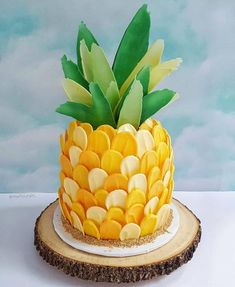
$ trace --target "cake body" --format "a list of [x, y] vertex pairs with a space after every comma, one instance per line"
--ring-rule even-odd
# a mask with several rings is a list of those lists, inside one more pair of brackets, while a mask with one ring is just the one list
[[89, 123], [71, 122], [65, 133], [61, 138], [61, 150], [60, 161], [61, 167], [60, 178], [61, 186], [58, 193], [61, 210], [64, 217], [71, 225], [85, 235], [91, 236], [97, 239], [119, 240], [136, 239], [152, 234], [164, 228], [170, 217], [170, 206], [174, 184], [173, 176], [174, 172], [173, 153], [170, 136], [160, 123], [154, 119], [148, 119], [139, 127], [138, 132], [131, 124], [125, 124], [116, 129], [108, 125], [101, 125], [95, 131]]

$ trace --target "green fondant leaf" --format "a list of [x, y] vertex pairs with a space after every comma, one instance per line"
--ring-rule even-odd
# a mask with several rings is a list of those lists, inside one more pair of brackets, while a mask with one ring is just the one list
[[[150, 76], [150, 67], [148, 66], [144, 67], [143, 68], [138, 74], [136, 78], [136, 80], [139, 80], [143, 88], [143, 96], [145, 96], [148, 92], [148, 88]], [[125, 99], [129, 92], [133, 83], [133, 81], [129, 86], [125, 93], [120, 99], [115, 111], [115, 118], [118, 118], [123, 104]]]
[[64, 55], [61, 59], [62, 66], [65, 78], [71, 79], [72, 80], [83, 86], [83, 87], [87, 89], [89, 88], [89, 84], [88, 83], [83, 76], [81, 72], [78, 68], [76, 64], [72, 61], [67, 59], [66, 55]]
[[113, 67], [114, 74], [116, 78], [119, 89], [137, 64], [145, 54], [148, 48], [149, 37], [150, 21], [150, 17], [147, 11], [147, 5], [145, 4], [139, 9], [127, 28], [124, 34], [119, 46], [114, 60]]
[[96, 43], [98, 46], [98, 44], [95, 38], [91, 32], [87, 27], [84, 22], [81, 22], [79, 26], [79, 29], [77, 39], [77, 59], [78, 67], [82, 73], [83, 69], [81, 60], [80, 47], [80, 43], [83, 39], [85, 42], [85, 43], [89, 50], [90, 50], [93, 43]]
[[142, 110], [143, 88], [139, 80], [134, 80], [129, 92], [124, 101], [121, 109], [120, 112], [118, 123], [118, 127], [119, 127], [124, 124], [128, 123], [133, 125], [136, 129], [138, 129], [140, 122]]
[[110, 84], [110, 82], [115, 81], [115, 78], [112, 70], [105, 55], [103, 50], [98, 45], [94, 44], [93, 43], [91, 50], [92, 67], [93, 77], [93, 81], [98, 84], [104, 94], [106, 94], [106, 92]]
[[80, 121], [89, 123], [95, 128], [103, 124], [108, 124], [116, 128], [116, 123], [115, 123], [110, 105], [97, 84], [91, 83], [89, 87], [92, 95], [93, 103], [91, 106], [89, 106], [79, 103], [71, 102], [67, 102], [59, 106], [56, 110], [57, 112], [74, 118]]
[[56, 112], [57, 112], [64, 115], [69, 116], [82, 122], [87, 122], [87, 120], [88, 106], [79, 103], [71, 102], [67, 102], [65, 103], [60, 105], [56, 110]]
[[81, 59], [83, 70], [83, 71], [85, 78], [88, 82], [92, 82], [93, 81], [92, 64], [92, 60], [91, 53], [86, 45], [85, 40], [82, 40], [80, 43], [80, 51]]
[[178, 58], [163, 62], [158, 65], [151, 70], [149, 86], [149, 91], [150, 91], [161, 81], [166, 77], [172, 73], [173, 71], [177, 70], [181, 63], [182, 63], [182, 59], [181, 58]]
[[62, 83], [63, 83], [63, 87], [67, 96], [69, 100], [73, 102], [82, 103], [87, 105], [91, 105], [92, 103], [92, 97], [91, 95], [85, 88], [74, 81], [70, 79], [64, 79]]
[[112, 109], [113, 110], [114, 110], [119, 100], [119, 92], [118, 87], [116, 81], [112, 81], [109, 86], [106, 92], [106, 97], [108, 100]]
[[139, 73], [136, 78], [136, 79], [140, 81], [143, 87], [143, 96], [147, 95], [148, 91], [149, 82], [150, 78], [150, 66], [145, 66]]
[[177, 94], [174, 91], [166, 89], [161, 90], [155, 91], [143, 97], [143, 105], [142, 109], [141, 122], [139, 123], [142, 123], [147, 119], [153, 115], [162, 108], [172, 101]]
[[93, 83], [90, 84], [90, 89], [93, 99], [93, 107], [92, 113], [94, 118], [94, 122], [93, 126], [96, 127], [103, 124], [108, 124], [116, 128], [116, 124], [113, 115], [110, 105], [108, 101], [97, 84]]

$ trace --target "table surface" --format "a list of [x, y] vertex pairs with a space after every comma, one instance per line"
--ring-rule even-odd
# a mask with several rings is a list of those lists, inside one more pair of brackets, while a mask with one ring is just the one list
[[[180, 268], [169, 275], [164, 276], [148, 281], [143, 281], [135, 284], [129, 283], [128, 286], [165, 286], [169, 287], [174, 286], [186, 287], [210, 286], [214, 287], [221, 286], [230, 286], [234, 280], [235, 252], [235, 246], [234, 242], [235, 234], [235, 192], [175, 192], [175, 197], [188, 206], [201, 219], [202, 225], [202, 238], [192, 260]], [[39, 256], [33, 244], [33, 231], [36, 218], [45, 207], [56, 198], [57, 194], [47, 193], [37, 193], [33, 194], [0, 194], [0, 285], [5, 287], [12, 286], [38, 286], [42, 287], [65, 286], [96, 286], [105, 287], [113, 285], [109, 283], [99, 283], [89, 282], [67, 276], [64, 273], [49, 265]], [[127, 286], [127, 284], [119, 284], [119, 286]]]

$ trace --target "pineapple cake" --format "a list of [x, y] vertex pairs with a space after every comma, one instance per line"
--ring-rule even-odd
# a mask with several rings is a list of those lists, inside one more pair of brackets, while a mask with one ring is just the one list
[[61, 153], [59, 159], [61, 170], [59, 175], [60, 179], [60, 187], [58, 193], [60, 208], [64, 221], [86, 238], [92, 238], [96, 240], [116, 240], [120, 242], [128, 240], [136, 240], [156, 234], [160, 230], [164, 230], [171, 215], [171, 202], [174, 185], [174, 160], [170, 137], [167, 131], [159, 121], [151, 117], [162, 108], [177, 98], [177, 93], [169, 89], [154, 90], [158, 83], [172, 72], [177, 69], [182, 60], [178, 58], [161, 62], [164, 46], [164, 41], [159, 39], [149, 46], [150, 16], [145, 4], [137, 12], [128, 26], [122, 38], [111, 66], [98, 42], [86, 25], [82, 22], [79, 27], [76, 50], [77, 54], [77, 62], [70, 61], [64, 54], [61, 60], [64, 74], [63, 87], [68, 100], [57, 108], [56, 112], [73, 118], [64, 134], [60, 136]]

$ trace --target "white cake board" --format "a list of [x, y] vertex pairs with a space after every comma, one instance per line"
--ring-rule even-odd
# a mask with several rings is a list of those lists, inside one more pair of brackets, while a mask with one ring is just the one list
[[167, 243], [174, 237], [177, 232], [180, 223], [179, 216], [177, 209], [174, 204], [171, 204], [171, 208], [173, 212], [173, 218], [171, 223], [166, 232], [158, 236], [151, 242], [140, 245], [128, 247], [113, 247], [92, 245], [74, 238], [71, 234], [66, 231], [61, 219], [61, 213], [59, 205], [55, 210], [53, 218], [53, 225], [56, 232], [61, 239], [69, 245], [81, 251], [103, 256], [114, 257], [122, 257], [133, 256], [147, 253], [154, 250], [159, 248]]

